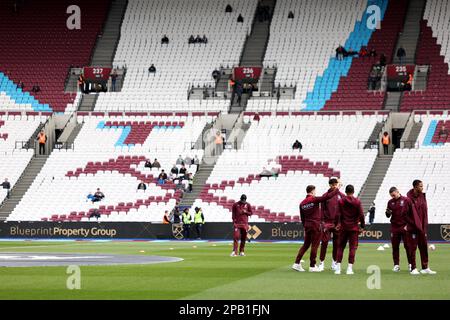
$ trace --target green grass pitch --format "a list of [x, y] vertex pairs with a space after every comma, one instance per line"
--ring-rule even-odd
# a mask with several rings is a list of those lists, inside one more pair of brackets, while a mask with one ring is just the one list
[[[68, 276], [65, 267], [0, 268], [0, 299], [450, 299], [450, 245], [438, 244], [435, 251], [430, 251], [430, 266], [437, 271], [437, 275], [427, 275], [411, 276], [406, 270], [406, 260], [403, 251], [401, 258], [401, 273], [392, 272], [391, 249], [376, 251], [378, 245], [364, 243], [359, 246], [354, 267], [355, 275], [345, 275], [346, 260], [343, 264], [344, 274], [335, 276], [330, 270], [320, 273], [301, 273], [290, 269], [300, 244], [288, 243], [273, 243], [253, 242], [247, 245], [247, 257], [228, 257], [232, 249], [229, 242], [66, 242], [0, 242], [0, 252], [43, 252], [154, 255], [173, 256], [184, 258], [182, 262], [149, 265], [95, 266], [81, 266], [81, 290], [69, 290], [65, 287]], [[381, 289], [368, 289], [367, 284], [368, 275], [367, 267], [371, 265], [378, 265], [381, 270]], [[309, 253], [306, 254], [304, 266], [309, 264]], [[331, 258], [327, 256], [327, 268]]]

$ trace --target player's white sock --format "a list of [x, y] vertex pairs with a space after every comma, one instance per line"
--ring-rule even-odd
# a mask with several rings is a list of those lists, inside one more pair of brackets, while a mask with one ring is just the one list
[[411, 264], [408, 264], [408, 269], [410, 273], [412, 271], [411, 266]]
[[341, 265], [340, 263], [336, 263], [335, 270], [335, 272], [334, 273], [338, 275], [341, 274]]

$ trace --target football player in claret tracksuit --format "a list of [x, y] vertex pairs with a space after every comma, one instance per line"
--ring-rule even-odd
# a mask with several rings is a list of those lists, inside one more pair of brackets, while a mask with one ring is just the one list
[[319, 197], [315, 197], [316, 188], [312, 184], [306, 187], [307, 196], [300, 204], [300, 214], [302, 223], [304, 227], [304, 245], [299, 250], [295, 262], [291, 268], [297, 271], [305, 271], [301, 264], [301, 260], [306, 251], [307, 251], [311, 245], [310, 265], [309, 272], [320, 272], [319, 268], [316, 264], [317, 251], [320, 244], [321, 234], [321, 215], [320, 204], [336, 195], [339, 191], [337, 186], [333, 188], [323, 196]]
[[422, 228], [418, 231], [417, 238], [417, 244], [420, 252], [422, 271], [421, 269], [420, 273], [425, 274], [436, 274], [436, 272], [430, 269], [428, 265], [428, 245], [427, 241], [428, 219], [428, 212], [426, 195], [423, 191], [423, 185], [422, 181], [418, 180], [413, 180], [413, 188], [407, 194], [407, 196], [412, 202], [420, 220]]
[[234, 234], [233, 251], [230, 256], [237, 256], [237, 250], [239, 241], [240, 239], [239, 254], [241, 256], [245, 256], [244, 249], [245, 251], [245, 244], [247, 236], [248, 227], [248, 217], [252, 215], [252, 210], [251, 205], [246, 201], [248, 197], [244, 194], [240, 196], [240, 200], [233, 205], [232, 210], [232, 217], [234, 230]]
[[359, 234], [365, 226], [363, 209], [360, 200], [354, 196], [354, 189], [353, 185], [347, 185], [345, 190], [346, 196], [339, 201], [339, 209], [340, 213], [337, 228], [340, 232], [339, 239], [339, 244], [337, 256], [337, 262], [335, 272], [335, 274], [341, 274], [341, 264], [343, 257], [343, 252], [346, 246], [347, 242], [349, 242], [349, 253], [347, 274], [354, 274], [353, 270], [353, 266], [358, 245], [358, 238]]
[[391, 241], [392, 245], [394, 266], [393, 271], [396, 272], [400, 271], [399, 260], [399, 249], [401, 240], [403, 240], [410, 269], [412, 268], [411, 275], [419, 274], [416, 268], [416, 263], [417, 231], [422, 229], [421, 223], [413, 204], [410, 199], [401, 195], [396, 187], [391, 187], [389, 192], [392, 199], [387, 203], [386, 216], [391, 219]]
[[[331, 269], [335, 270], [336, 263], [337, 257], [338, 243], [339, 231], [335, 229], [339, 218], [339, 212], [338, 201], [345, 196], [342, 192], [338, 192], [336, 195], [322, 203], [322, 231], [321, 236], [320, 259], [319, 269], [322, 271], [324, 270], [324, 263], [326, 256], [328, 244], [330, 240], [332, 234], [333, 238], [332, 263]], [[338, 178], [330, 178], [329, 183], [330, 189], [327, 191], [329, 192], [333, 191], [339, 184]]]

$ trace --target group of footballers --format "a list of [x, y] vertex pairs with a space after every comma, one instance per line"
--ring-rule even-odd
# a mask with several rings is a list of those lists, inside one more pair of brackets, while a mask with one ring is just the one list
[[[300, 215], [304, 230], [304, 242], [298, 253], [292, 268], [297, 271], [304, 272], [305, 270], [302, 265], [302, 258], [307, 250], [311, 247], [309, 272], [321, 272], [325, 270], [325, 261], [328, 244], [331, 239], [333, 244], [331, 269], [337, 274], [341, 274], [341, 265], [343, 254], [348, 242], [349, 248], [348, 265], [346, 274], [354, 274], [353, 270], [359, 235], [365, 228], [365, 217], [361, 202], [354, 194], [354, 185], [346, 185], [345, 194], [339, 191], [342, 185], [338, 178], [330, 178], [329, 183], [329, 189], [323, 196], [316, 196], [316, 188], [313, 184], [306, 187], [306, 197], [300, 204]], [[400, 243], [403, 241], [411, 275], [428, 274], [437, 274], [428, 267], [428, 245], [427, 240], [428, 218], [428, 212], [426, 196], [423, 192], [423, 183], [419, 180], [413, 180], [413, 188], [403, 197], [395, 186], [389, 189], [390, 198], [385, 213], [391, 223], [391, 235], [392, 251], [394, 266], [392, 270], [396, 272], [400, 272]], [[248, 217], [252, 215], [252, 207], [247, 201], [246, 195], [242, 195], [239, 201], [234, 204], [232, 210], [232, 215], [234, 227], [234, 242], [232, 256], [245, 256], [244, 250], [248, 227]], [[416, 266], [416, 255], [417, 247], [420, 251], [421, 265], [420, 273]], [[320, 264], [316, 265], [317, 252], [320, 245]], [[240, 240], [239, 253], [238, 246]]]

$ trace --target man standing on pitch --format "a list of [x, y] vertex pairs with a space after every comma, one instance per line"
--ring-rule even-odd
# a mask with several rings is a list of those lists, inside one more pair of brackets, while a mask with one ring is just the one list
[[247, 195], [243, 194], [238, 202], [234, 203], [232, 210], [232, 217], [234, 230], [234, 234], [233, 251], [230, 256], [237, 256], [237, 250], [239, 241], [240, 239], [239, 254], [241, 256], [245, 256], [244, 249], [245, 251], [245, 244], [247, 236], [248, 226], [248, 217], [252, 215], [252, 210], [251, 206], [247, 201]]
[[[328, 244], [330, 240], [332, 234], [333, 238], [332, 263], [331, 269], [335, 270], [337, 256], [338, 244], [338, 239], [339, 233], [336, 227], [339, 217], [339, 212], [338, 201], [345, 196], [343, 193], [339, 192], [336, 195], [322, 203], [322, 228], [321, 239], [320, 258], [320, 262], [319, 267], [320, 271], [324, 271], [324, 263], [327, 251]], [[330, 188], [327, 193], [331, 192], [338, 187], [339, 182], [337, 178], [331, 178], [329, 181]], [[326, 194], [322, 195], [326, 197]]]
[[430, 269], [428, 265], [428, 245], [427, 240], [428, 218], [428, 213], [426, 196], [423, 192], [423, 182], [419, 180], [413, 180], [413, 188], [407, 194], [407, 196], [412, 202], [420, 220], [422, 228], [418, 233], [418, 246], [420, 253], [422, 269], [419, 273], [426, 274], [436, 274], [436, 272]]
[[396, 272], [400, 271], [399, 262], [399, 251], [400, 241], [403, 240], [405, 249], [407, 254], [407, 258], [411, 269], [410, 271], [413, 276], [419, 274], [416, 268], [416, 258], [415, 260], [417, 245], [417, 233], [422, 227], [416, 211], [410, 199], [401, 195], [396, 187], [392, 187], [389, 192], [392, 199], [387, 203], [386, 216], [391, 219], [391, 240], [393, 251], [394, 266], [393, 271]]
[[404, 247], [407, 255], [408, 263], [411, 265], [407, 240], [406, 239], [407, 221], [407, 217], [414, 217], [415, 213], [412, 203], [407, 197], [402, 196], [396, 187], [390, 187], [389, 193], [392, 199], [388, 200], [386, 211], [386, 217], [390, 218], [391, 226], [391, 240], [394, 265], [393, 272], [399, 272], [400, 270], [399, 262], [400, 242], [403, 240]]
[[309, 272], [320, 272], [319, 268], [316, 264], [317, 251], [320, 244], [321, 234], [320, 227], [321, 229], [321, 211], [319, 205], [325, 201], [335, 196], [339, 191], [337, 186], [331, 188], [324, 196], [318, 197], [315, 196], [316, 192], [316, 188], [312, 185], [308, 185], [306, 189], [307, 195], [305, 199], [300, 204], [300, 214], [302, 223], [304, 227], [304, 244], [299, 250], [295, 262], [291, 268], [301, 272], [305, 271], [301, 264], [301, 260], [306, 251], [307, 251], [311, 245], [310, 264]]
[[346, 196], [338, 202], [340, 214], [337, 229], [341, 230], [339, 238], [339, 244], [337, 256], [337, 262], [335, 274], [341, 274], [341, 264], [343, 257], [343, 252], [346, 246], [347, 242], [349, 242], [349, 253], [347, 273], [349, 275], [354, 274], [352, 267], [354, 263], [356, 252], [358, 245], [358, 237], [365, 225], [363, 209], [360, 200], [354, 196], [354, 185], [347, 185], [345, 190]]

